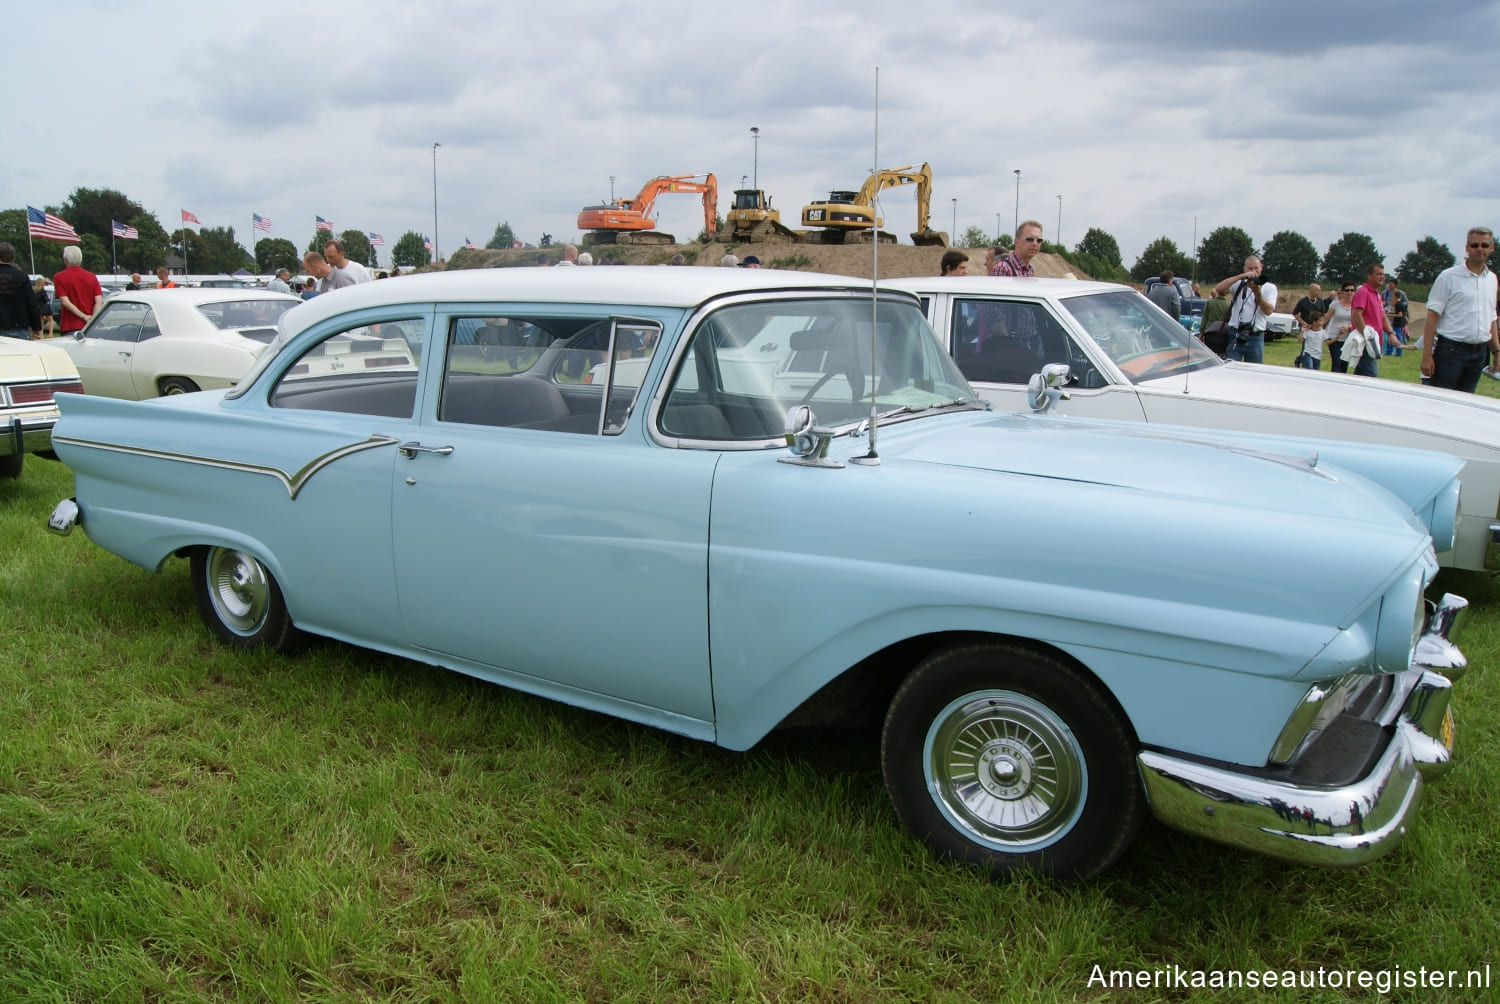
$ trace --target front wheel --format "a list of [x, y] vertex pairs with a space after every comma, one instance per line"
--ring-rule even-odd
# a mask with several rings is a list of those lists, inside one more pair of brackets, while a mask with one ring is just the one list
[[302, 634], [293, 624], [280, 589], [273, 576], [256, 558], [244, 552], [222, 547], [196, 549], [191, 559], [191, 575], [195, 599], [200, 615], [212, 633], [224, 644], [237, 649], [267, 648], [283, 654], [294, 650], [301, 641]]
[[1071, 880], [1097, 876], [1122, 854], [1143, 821], [1144, 796], [1135, 765], [1136, 741], [1121, 715], [1092, 678], [1062, 660], [1015, 645], [986, 643], [955, 646], [931, 655], [906, 678], [889, 707], [882, 738], [882, 764], [889, 794], [904, 826], [936, 854], [978, 865], [997, 875], [1025, 868]]

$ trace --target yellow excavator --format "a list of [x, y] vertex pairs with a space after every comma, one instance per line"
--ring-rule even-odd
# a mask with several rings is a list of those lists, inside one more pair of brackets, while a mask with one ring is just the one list
[[761, 243], [765, 242], [784, 243], [794, 243], [799, 239], [797, 232], [781, 223], [779, 210], [773, 208], [762, 190], [756, 189], [735, 189], [733, 205], [726, 214], [723, 229], [716, 238], [721, 242]]
[[883, 189], [911, 184], [916, 184], [917, 230], [910, 235], [915, 245], [923, 246], [949, 246], [948, 234], [930, 229], [929, 225], [932, 175], [929, 165], [925, 163], [915, 170], [912, 166], [875, 171], [857, 191], [831, 191], [828, 200], [813, 201], [802, 209], [801, 225], [810, 230], [802, 239], [810, 243], [868, 242], [877, 239], [883, 243], [895, 243], [895, 236], [879, 231], [883, 221], [876, 218], [873, 206], [875, 195]]

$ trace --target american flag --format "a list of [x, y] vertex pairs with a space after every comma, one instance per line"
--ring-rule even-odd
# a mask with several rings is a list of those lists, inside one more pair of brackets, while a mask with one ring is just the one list
[[200, 220], [191, 212], [184, 209], [181, 212], [181, 216], [182, 222], [201, 225]]
[[254, 229], [269, 233], [273, 222], [268, 218], [263, 217], [258, 214], [252, 213], [252, 225]]
[[383, 236], [374, 232], [370, 232], [368, 235], [369, 244], [373, 247], [377, 247], [384, 246], [385, 242]]
[[315, 216], [315, 230], [320, 230], [332, 233], [334, 229], [332, 221], [326, 220], [320, 216]]
[[423, 240], [423, 245], [424, 249], [430, 252], [434, 250], [434, 246], [431, 240], [424, 237]]
[[59, 241], [79, 241], [79, 236], [71, 225], [49, 212], [37, 209], [28, 205], [27, 210], [28, 232], [31, 237]]
[[467, 249], [480, 249], [480, 245], [473, 242], [466, 237], [465, 242], [463, 246]]
[[112, 236], [124, 239], [135, 240], [139, 238], [138, 229], [112, 220], [111, 225]]

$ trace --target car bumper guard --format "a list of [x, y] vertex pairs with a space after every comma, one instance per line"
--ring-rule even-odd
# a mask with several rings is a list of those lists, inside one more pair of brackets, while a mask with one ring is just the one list
[[1247, 774], [1229, 767], [1190, 760], [1155, 751], [1140, 752], [1137, 762], [1152, 811], [1166, 825], [1199, 836], [1299, 864], [1359, 865], [1387, 854], [1405, 834], [1408, 820], [1419, 802], [1423, 784], [1441, 777], [1451, 763], [1455, 729], [1449, 704], [1451, 682], [1439, 669], [1458, 677], [1467, 663], [1450, 638], [1463, 623], [1467, 603], [1460, 598], [1446, 595], [1434, 608], [1389, 712], [1394, 733], [1385, 751], [1368, 774], [1350, 785], [1329, 788], [1308, 786]]

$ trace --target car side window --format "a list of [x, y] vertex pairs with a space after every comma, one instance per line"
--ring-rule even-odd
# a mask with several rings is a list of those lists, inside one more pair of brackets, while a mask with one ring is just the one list
[[143, 303], [131, 302], [113, 302], [105, 305], [98, 319], [89, 330], [89, 336], [105, 340], [134, 343], [140, 338], [143, 321], [152, 315], [150, 308]]
[[971, 381], [1023, 385], [1046, 364], [1065, 363], [1071, 367], [1071, 383], [1084, 386], [1097, 386], [1097, 372], [1086, 356], [1042, 302], [991, 299], [955, 299], [952, 313], [952, 353], [961, 371]]
[[388, 321], [366, 324], [333, 333], [307, 349], [280, 375], [269, 397], [271, 407], [327, 411], [395, 418], [410, 418], [413, 414], [419, 366], [403, 332], [410, 326], [421, 326], [424, 322], [418, 318], [394, 318]]
[[[661, 334], [656, 323], [613, 318], [491, 316], [453, 317], [448, 326], [448, 343], [438, 409], [439, 421], [579, 434], [616, 434], [623, 429]], [[609, 351], [612, 337], [615, 351], [611, 368]]]

